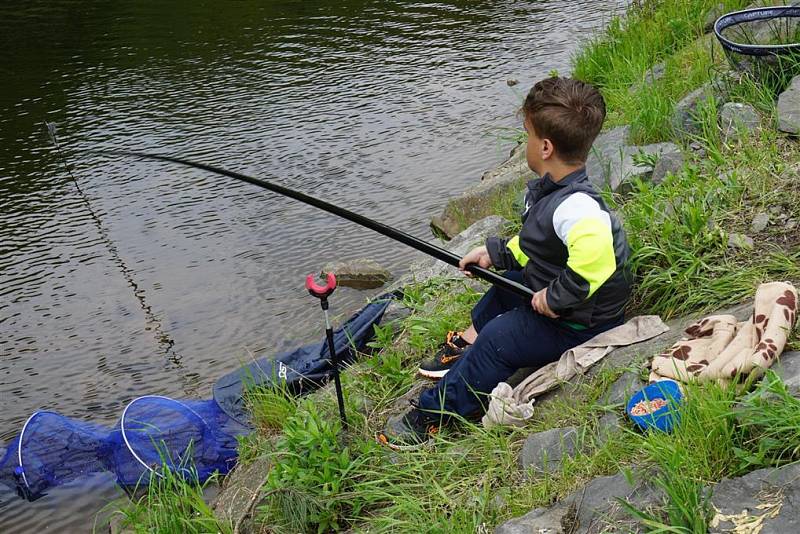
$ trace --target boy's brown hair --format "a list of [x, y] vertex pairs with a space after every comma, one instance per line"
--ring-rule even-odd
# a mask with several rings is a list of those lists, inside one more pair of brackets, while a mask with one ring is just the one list
[[535, 84], [526, 97], [522, 109], [526, 118], [529, 119], [537, 136], [543, 139], [548, 139], [553, 143], [556, 154], [563, 162], [573, 164], [585, 162], [587, 158], [593, 142], [601, 130], [606, 111], [604, 99], [597, 89], [591, 85], [572, 78], [550, 77]]

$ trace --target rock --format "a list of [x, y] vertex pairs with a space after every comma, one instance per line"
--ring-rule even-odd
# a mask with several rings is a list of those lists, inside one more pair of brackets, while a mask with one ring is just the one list
[[519, 462], [523, 470], [533, 469], [535, 471], [542, 471], [547, 472], [556, 471], [564, 457], [574, 457], [578, 450], [579, 438], [579, 429], [575, 427], [565, 427], [552, 429], [532, 434], [526, 438], [520, 453]]
[[[622, 511], [616, 499], [625, 499], [640, 510], [661, 502], [661, 494], [646, 482], [636, 481], [631, 485], [622, 473], [614, 475], [596, 478], [588, 483], [586, 487], [576, 491], [561, 501], [548, 508], [537, 508], [525, 515], [502, 524], [495, 529], [495, 534], [592, 534], [616, 532], [622, 533], [643, 532], [643, 528]], [[649, 477], [641, 477], [644, 481]]]
[[792, 218], [791, 218], [786, 221], [785, 229], [789, 230], [794, 229], [797, 225], [797, 220]]
[[714, 24], [718, 18], [727, 13], [727, 9], [723, 3], [719, 3], [710, 9], [706, 15], [703, 28], [704, 32], [710, 32], [713, 28]]
[[673, 153], [680, 154], [680, 149], [674, 143], [659, 143], [643, 146], [635, 146], [627, 145], [626, 141], [629, 131], [629, 126], [621, 126], [613, 129], [599, 136], [592, 148], [586, 164], [587, 173], [592, 184], [599, 189], [609, 187], [614, 191], [619, 191], [625, 182], [634, 177], [645, 177], [653, 175], [653, 168], [649, 165], [636, 162], [642, 157], [662, 157], [666, 154]]
[[637, 372], [627, 370], [611, 385], [606, 393], [599, 399], [598, 403], [605, 406], [615, 406], [625, 404], [633, 393], [641, 389], [644, 385]]
[[752, 221], [751, 226], [751, 232], [758, 233], [764, 230], [768, 226], [770, 219], [769, 214], [764, 212], [760, 212], [755, 215]]
[[270, 462], [268, 458], [258, 458], [248, 465], [239, 465], [226, 477], [223, 489], [212, 504], [212, 510], [216, 518], [222, 523], [234, 525], [235, 530], [239, 531], [239, 526], [245, 524], [251, 520], [250, 516], [253, 509], [261, 503], [261, 494], [270, 469]]
[[745, 134], [749, 134], [757, 130], [760, 125], [760, 118], [754, 107], [748, 104], [731, 102], [724, 103], [720, 111], [719, 118], [722, 131], [723, 141], [727, 141], [735, 139]]
[[481, 183], [467, 190], [457, 197], [450, 199], [440, 215], [433, 217], [430, 224], [433, 232], [448, 239], [453, 237], [475, 221], [493, 214], [494, 206], [494, 200], [500, 195], [504, 195], [516, 190], [523, 190], [525, 181], [534, 177], [533, 173], [528, 169], [525, 157], [525, 145], [520, 145], [512, 151], [511, 158], [496, 168], [484, 173]]
[[718, 104], [724, 99], [721, 94], [715, 94], [714, 84], [708, 83], [689, 93], [675, 105], [672, 118], [672, 126], [675, 134], [679, 136], [687, 136], [701, 133], [701, 128], [697, 116], [701, 108], [712, 103]]
[[778, 130], [794, 135], [800, 135], [800, 75], [794, 77], [786, 90], [779, 95], [777, 107], [778, 121]]
[[614, 412], [608, 412], [599, 419], [597, 425], [597, 445], [603, 445], [621, 431], [623, 423], [621, 417]]
[[403, 305], [401, 301], [395, 300], [388, 305], [381, 320], [381, 325], [385, 325], [393, 322], [400, 321], [411, 315], [412, 311], [411, 309]]
[[502, 180], [507, 178], [516, 179], [523, 175], [533, 175], [527, 165], [526, 152], [526, 144], [522, 143], [513, 148], [510, 153], [508, 159], [495, 168], [485, 172], [481, 177], [481, 182], [490, 182], [498, 179]]
[[652, 177], [652, 182], [655, 184], [660, 184], [668, 174], [676, 174], [683, 168], [684, 162], [683, 154], [679, 151], [670, 151], [672, 152], [663, 153], [654, 167]]
[[729, 235], [728, 244], [728, 248], [740, 249], [744, 249], [749, 250], [754, 248], [754, 242], [753, 238], [743, 234], [733, 233]]
[[711, 498], [712, 509], [716, 512], [709, 526], [709, 532], [713, 534], [725, 532], [758, 532], [762, 534], [783, 534], [793, 532], [800, 532], [800, 465], [794, 464], [780, 468], [756, 470], [744, 476], [731, 479], [724, 479], [714, 486]]
[[587, 159], [586, 166], [587, 173], [591, 182], [596, 185], [602, 185], [606, 176], [610, 173], [610, 162], [621, 158], [622, 150], [628, 145], [627, 141], [630, 131], [630, 127], [626, 125], [617, 127], [610, 130], [599, 135], [594, 142]]
[[784, 352], [779, 358], [777, 362], [771, 367], [786, 385], [791, 395], [800, 397], [800, 352], [795, 351], [793, 352]]
[[334, 262], [324, 265], [321, 273], [323, 277], [330, 272], [335, 273], [338, 285], [360, 289], [378, 288], [387, 282], [391, 277], [389, 271], [382, 267], [375, 261], [368, 259], [356, 259], [354, 260], [339, 262]]
[[509, 87], [512, 87], [519, 84], [519, 80], [511, 78], [509, 79], [507, 79], [506, 82]]

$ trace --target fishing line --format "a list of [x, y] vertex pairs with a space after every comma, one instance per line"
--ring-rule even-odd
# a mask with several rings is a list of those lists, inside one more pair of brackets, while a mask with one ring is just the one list
[[[113, 156], [133, 157], [174, 163], [199, 169], [236, 179], [272, 191], [318, 208], [370, 229], [458, 268], [461, 258], [451, 252], [384, 224], [355, 213], [322, 200], [271, 182], [209, 165], [169, 156], [128, 151], [112, 150], [93, 150], [92, 152]], [[478, 277], [504, 289], [511, 291], [526, 298], [532, 298], [533, 292], [530, 288], [506, 278], [490, 270], [472, 264], [467, 266], [467, 270]]]
[[49, 136], [56, 148], [61, 162], [74, 184], [103, 241], [108, 249], [113, 261], [117, 265], [143, 311], [145, 316], [145, 330], [152, 330], [155, 340], [167, 358], [176, 365], [181, 366], [181, 357], [174, 349], [175, 342], [165, 331], [161, 324], [160, 320], [155, 314], [146, 300], [144, 291], [136, 282], [131, 271], [122, 258], [117, 247], [111, 238], [109, 233], [98, 215], [94, 210], [88, 197], [81, 187], [77, 179], [70, 169], [65, 156], [57, 139], [55, 123], [45, 121]]

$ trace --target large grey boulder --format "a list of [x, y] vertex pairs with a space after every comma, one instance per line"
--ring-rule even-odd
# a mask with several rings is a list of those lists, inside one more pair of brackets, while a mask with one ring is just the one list
[[722, 105], [719, 115], [719, 119], [723, 140], [728, 141], [753, 133], [760, 125], [760, 118], [754, 107], [748, 104], [735, 102], [728, 102]]
[[620, 191], [628, 180], [635, 177], [650, 177], [653, 173], [653, 167], [643, 161], [662, 158], [668, 154], [680, 154], [680, 148], [673, 143], [659, 143], [641, 146], [628, 145], [627, 139], [629, 132], [629, 126], [620, 126], [600, 135], [595, 142], [587, 160], [586, 169], [590, 180], [595, 187], [602, 189], [608, 186], [614, 191]]
[[777, 107], [778, 121], [778, 128], [782, 131], [794, 135], [800, 135], [800, 75], [793, 78], [788, 88], [779, 95]]
[[430, 224], [433, 232], [448, 239], [453, 237], [474, 222], [480, 219], [493, 214], [495, 207], [495, 200], [501, 196], [512, 194], [518, 190], [520, 197], [524, 192], [524, 182], [536, 176], [528, 169], [525, 157], [525, 145], [520, 145], [511, 153], [511, 158], [496, 168], [485, 173], [480, 183], [449, 200], [441, 214], [433, 217]]
[[[716, 513], [709, 526], [709, 532], [713, 534], [727, 532], [758, 532], [762, 534], [783, 534], [800, 532], [800, 465], [796, 464], [775, 469], [763, 469], [752, 472], [744, 476], [731, 479], [724, 479], [713, 487], [711, 501]], [[760, 525], [761, 529], [754, 529]]]
[[392, 278], [390, 272], [373, 260], [363, 258], [351, 260], [329, 263], [323, 266], [321, 275], [325, 276], [328, 273], [334, 273], [339, 285], [360, 289], [367, 289], [380, 287]]
[[561, 501], [549, 507], [536, 508], [524, 516], [510, 520], [494, 529], [495, 534], [584, 534], [644, 532], [643, 528], [626, 513], [622, 511], [617, 499], [626, 500], [638, 509], [646, 509], [659, 504], [662, 498], [660, 493], [647, 483], [637, 480], [631, 485], [622, 473], [614, 475], [596, 478], [583, 488], [576, 491]]

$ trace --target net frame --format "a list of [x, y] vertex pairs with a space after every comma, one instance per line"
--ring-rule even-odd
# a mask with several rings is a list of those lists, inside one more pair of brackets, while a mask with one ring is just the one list
[[32, 489], [27, 479], [23, 462], [23, 457], [22, 452], [25, 433], [29, 426], [33, 421], [34, 419], [43, 414], [50, 414], [58, 416], [55, 412], [40, 410], [32, 413], [25, 422], [18, 437], [17, 448], [17, 460], [18, 466], [15, 470], [15, 473], [19, 474], [26, 487], [27, 491], [31, 493]]
[[737, 43], [722, 35], [722, 31], [745, 23], [772, 20], [785, 17], [800, 18], [800, 3], [786, 6], [771, 6], [741, 10], [726, 14], [718, 18], [714, 24], [713, 31], [726, 53], [736, 53], [748, 56], [769, 56], [800, 53], [800, 43], [778, 44], [753, 44]]
[[209, 428], [208, 423], [193, 409], [185, 403], [169, 397], [158, 395], [144, 395], [134, 399], [129, 403], [125, 407], [120, 418], [120, 433], [126, 447], [134, 459], [149, 472], [161, 478], [165, 478], [163, 474], [153, 468], [144, 461], [134, 449], [128, 438], [125, 427], [125, 421], [129, 408], [136, 403], [142, 401], [149, 399], [156, 399], [169, 402], [178, 405], [181, 409], [186, 410], [199, 420], [204, 430]]

